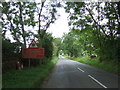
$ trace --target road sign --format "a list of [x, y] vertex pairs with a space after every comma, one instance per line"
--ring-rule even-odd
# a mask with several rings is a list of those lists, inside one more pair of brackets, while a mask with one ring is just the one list
[[34, 39], [33, 39], [29, 46], [29, 48], [34, 48], [38, 47]]
[[22, 57], [25, 58], [43, 58], [44, 56], [44, 49], [42, 48], [23, 48], [22, 51]]
[[44, 56], [44, 48], [38, 48], [38, 47], [35, 41], [33, 39], [32, 41], [28, 48], [23, 48], [22, 51], [22, 57], [25, 58], [37, 58], [37, 59], [45, 57]]

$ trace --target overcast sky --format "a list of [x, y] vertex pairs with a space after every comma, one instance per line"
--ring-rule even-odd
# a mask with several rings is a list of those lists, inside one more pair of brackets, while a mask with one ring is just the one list
[[55, 22], [56, 23], [52, 24], [48, 30], [48, 31], [52, 33], [54, 37], [62, 37], [63, 33], [68, 33], [69, 32], [68, 21], [67, 19], [68, 13], [65, 12], [64, 8], [60, 8], [59, 10], [60, 16]]

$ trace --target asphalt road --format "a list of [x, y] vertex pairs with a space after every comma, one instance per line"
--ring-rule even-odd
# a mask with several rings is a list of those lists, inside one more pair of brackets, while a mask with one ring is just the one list
[[61, 56], [58, 62], [55, 67], [52, 71], [48, 78], [45, 80], [42, 86], [42, 88], [118, 88], [118, 75], [116, 75], [112, 73], [107, 72], [103, 70], [84, 64], [74, 61], [73, 61], [69, 59], [67, 59]]

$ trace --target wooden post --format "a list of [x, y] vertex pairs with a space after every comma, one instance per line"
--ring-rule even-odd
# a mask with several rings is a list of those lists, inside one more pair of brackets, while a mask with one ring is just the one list
[[29, 68], [30, 66], [30, 57], [29, 59]]

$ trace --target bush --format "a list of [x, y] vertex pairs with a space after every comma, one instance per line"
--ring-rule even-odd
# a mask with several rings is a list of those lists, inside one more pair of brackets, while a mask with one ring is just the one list
[[50, 35], [52, 34], [46, 33], [44, 38], [43, 41], [43, 47], [45, 50], [45, 57], [51, 59], [53, 55], [53, 42], [52, 44], [53, 40], [53, 37]]
[[14, 56], [15, 56], [19, 53], [15, 52], [16, 50], [16, 47], [19, 45], [16, 43], [11, 43], [9, 39], [8, 41], [6, 38], [6, 40], [2, 40], [2, 53], [3, 57]]

